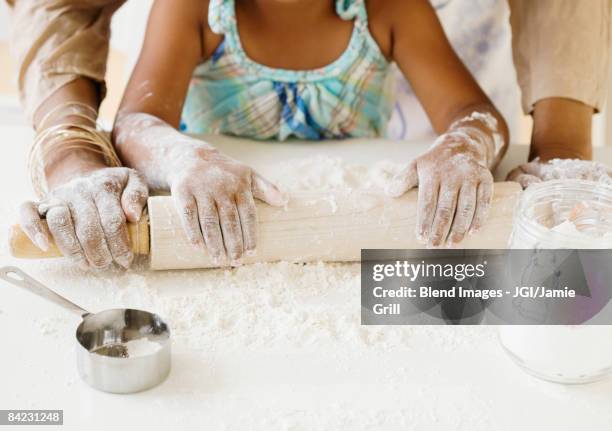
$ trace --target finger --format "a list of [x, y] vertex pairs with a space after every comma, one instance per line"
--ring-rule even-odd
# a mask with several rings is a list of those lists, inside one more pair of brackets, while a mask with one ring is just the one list
[[433, 222], [429, 240], [429, 245], [433, 247], [438, 247], [445, 243], [447, 237], [454, 217], [457, 204], [459, 189], [459, 185], [449, 184], [443, 184], [440, 188], [435, 216]]
[[127, 183], [121, 196], [121, 205], [127, 218], [131, 222], [138, 222], [141, 217], [143, 209], [147, 202], [148, 194], [148, 188], [142, 176], [136, 170], [130, 170], [129, 173]]
[[175, 205], [188, 240], [196, 247], [204, 247], [204, 241], [200, 227], [198, 216], [198, 208], [194, 197], [187, 189], [179, 188], [171, 192], [174, 200]]
[[204, 196], [196, 199], [200, 224], [204, 239], [205, 244], [210, 257], [215, 265], [221, 265], [226, 258], [218, 212], [214, 200], [209, 196]]
[[68, 258], [85, 270], [89, 266], [86, 257], [81, 245], [78, 240], [75, 230], [70, 210], [65, 204], [50, 207], [46, 213], [47, 224], [57, 246], [64, 256]]
[[20, 226], [29, 238], [37, 247], [43, 251], [47, 251], [50, 247], [51, 243], [51, 235], [46, 224], [42, 220], [38, 211], [37, 206], [34, 202], [28, 201], [22, 204], [19, 209], [19, 220]]
[[540, 178], [534, 175], [526, 173], [521, 167], [517, 167], [508, 174], [507, 179], [509, 181], [513, 181], [519, 183], [523, 189], [527, 188], [530, 184], [538, 183], [542, 181]]
[[524, 189], [528, 188], [530, 185], [543, 182], [542, 181], [542, 179], [538, 177], [526, 174], [524, 175], [517, 177], [517, 181], [521, 186]]
[[516, 179], [521, 176], [525, 174], [525, 171], [520, 167], [522, 166], [518, 166], [510, 171], [507, 175], [506, 177], [506, 181], [517, 181]]
[[270, 205], [282, 207], [287, 203], [287, 199], [277, 187], [266, 179], [256, 173], [252, 173], [252, 192], [254, 197]]
[[542, 179], [545, 169], [550, 165], [548, 161], [543, 163], [539, 158], [537, 158], [529, 162], [520, 166], [525, 173]]
[[418, 184], [418, 177], [416, 161], [412, 161], [408, 166], [393, 177], [391, 181], [387, 186], [385, 190], [386, 194], [392, 197], [399, 197], [409, 190], [417, 186]]
[[418, 189], [417, 222], [417, 238], [422, 242], [427, 242], [428, 240], [436, 209], [437, 204], [439, 184], [433, 181], [429, 181], [425, 182], [422, 182]]
[[239, 261], [242, 256], [244, 251], [242, 235], [242, 230], [238, 210], [234, 201], [229, 199], [225, 199], [217, 202], [217, 206], [219, 214], [221, 228], [225, 247], [228, 256], [231, 260], [233, 264], [239, 264]]
[[68, 203], [73, 222], [76, 235], [81, 245], [89, 264], [95, 268], [104, 268], [108, 266], [112, 263], [112, 256], [106, 241], [104, 232], [101, 225], [98, 210], [93, 199], [88, 196], [76, 196], [73, 201]]
[[451, 226], [450, 241], [455, 244], [462, 241], [472, 223], [474, 217], [477, 197], [477, 188], [475, 183], [465, 183], [460, 189], [455, 217]]
[[130, 266], [133, 260], [134, 256], [131, 250], [129, 237], [126, 222], [126, 217], [118, 197], [119, 196], [108, 193], [102, 193], [96, 196], [95, 203], [97, 207], [101, 224], [109, 250], [114, 261], [126, 269]]
[[257, 232], [257, 215], [256, 208], [252, 193], [248, 192], [240, 193], [236, 196], [236, 202], [242, 229], [244, 249], [247, 254], [253, 254], [256, 248]]
[[488, 216], [493, 198], [494, 186], [493, 179], [490, 173], [488, 173], [489, 175], [483, 177], [478, 187], [475, 213], [470, 231], [471, 232], [478, 231], [484, 224]]

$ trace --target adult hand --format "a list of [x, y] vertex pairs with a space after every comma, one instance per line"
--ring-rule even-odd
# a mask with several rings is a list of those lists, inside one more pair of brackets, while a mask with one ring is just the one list
[[167, 179], [187, 236], [195, 246], [205, 247], [214, 263], [221, 265], [228, 257], [232, 265], [238, 265], [244, 253], [251, 254], [255, 252], [257, 237], [257, 219], [254, 198], [275, 206], [284, 206], [287, 200], [276, 187], [247, 166], [220, 153], [213, 148], [201, 143], [192, 146], [186, 145], [176, 150], [183, 152], [178, 158], [179, 164], [173, 168], [174, 173]]
[[[56, 187], [40, 202], [27, 201], [20, 206], [20, 224], [27, 236], [42, 250], [48, 250], [52, 236], [62, 253], [83, 268], [103, 268], [109, 266], [113, 261], [125, 268], [129, 267], [134, 257], [130, 247], [126, 221], [137, 222], [140, 218], [148, 196], [147, 186], [139, 174], [134, 170], [127, 168], [114, 168], [100, 167], [75, 177]], [[42, 222], [45, 217], [48, 224]]]
[[452, 243], [459, 243], [468, 232], [479, 229], [487, 218], [493, 195], [493, 177], [487, 165], [487, 158], [466, 134], [451, 132], [440, 136], [432, 148], [426, 153], [411, 162], [408, 167], [395, 176], [387, 188], [387, 193], [394, 197], [399, 197], [409, 190], [418, 186], [417, 237], [431, 247], [440, 247], [448, 240]]
[[601, 163], [591, 161], [575, 159], [554, 159], [546, 162], [542, 162], [537, 158], [530, 162], [519, 166], [511, 171], [506, 178], [510, 181], [515, 181], [521, 184], [522, 188], [526, 188], [532, 184], [557, 179], [581, 179], [607, 183], [612, 185], [612, 169]]

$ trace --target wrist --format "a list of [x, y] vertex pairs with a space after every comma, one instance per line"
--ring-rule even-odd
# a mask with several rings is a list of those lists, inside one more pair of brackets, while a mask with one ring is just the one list
[[472, 158], [478, 163], [484, 166], [488, 166], [489, 159], [488, 154], [488, 149], [485, 144], [481, 142], [481, 139], [476, 138], [473, 136], [475, 132], [474, 130], [465, 130], [461, 128], [456, 128], [439, 137], [435, 146], [443, 148], [452, 155], [456, 155], [460, 154]]
[[558, 158], [567, 158], [588, 160], [592, 159], [592, 144], [591, 140], [593, 108], [573, 100], [557, 98], [540, 100], [534, 107], [533, 116], [534, 124], [530, 150], [529, 160], [539, 157], [543, 161]]
[[468, 115], [464, 115], [453, 122], [450, 127], [450, 131], [458, 131], [466, 135], [466, 140], [474, 150], [480, 156], [480, 163], [490, 169], [494, 168], [507, 148], [508, 132], [506, 124], [500, 116], [499, 120], [496, 112], [486, 108], [478, 110], [474, 110]]
[[60, 151], [45, 163], [45, 178], [49, 192], [68, 182], [75, 177], [83, 176], [95, 171], [109, 167], [105, 163], [103, 156], [94, 152], [84, 149], [71, 149], [73, 150]]
[[167, 184], [171, 187], [173, 183], [187, 170], [199, 163], [210, 161], [216, 157], [219, 153], [216, 149], [205, 142], [183, 135], [181, 135], [181, 139], [178, 140], [173, 147], [168, 150], [166, 167], [164, 176]]
[[529, 162], [537, 158], [541, 162], [547, 162], [554, 159], [569, 159], [592, 160], [592, 149], [589, 145], [577, 150], [574, 145], [566, 145], [564, 142], [559, 145], [552, 144], [548, 141], [544, 141], [544, 145], [540, 145], [532, 143], [529, 154]]
[[175, 181], [189, 168], [208, 153], [212, 153], [216, 149], [205, 142], [186, 135], [180, 132], [163, 120], [156, 116], [148, 113], [123, 111], [118, 114], [113, 131], [113, 140], [118, 153], [126, 165], [135, 169], [142, 173], [151, 189], [171, 189]]

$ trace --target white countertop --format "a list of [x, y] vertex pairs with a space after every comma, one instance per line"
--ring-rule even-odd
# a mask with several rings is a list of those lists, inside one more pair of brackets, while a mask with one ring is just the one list
[[[214, 316], [227, 316], [227, 320], [212, 322], [210, 332], [202, 331], [196, 340], [179, 336], [184, 328], [177, 328], [171, 375], [165, 383], [151, 391], [127, 396], [99, 393], [80, 381], [75, 371], [74, 334], [79, 318], [5, 283], [0, 283], [0, 409], [64, 409], [65, 429], [184, 429], [231, 430], [396, 430], [401, 429], [430, 430], [608, 430], [612, 421], [612, 379], [586, 386], [566, 387], [538, 381], [519, 370], [501, 350], [493, 327], [378, 327], [365, 329], [344, 324], [333, 328], [326, 319], [338, 309], [345, 313], [347, 301], [358, 307], [358, 287], [345, 287], [318, 297], [309, 291], [295, 292], [288, 285], [283, 292], [292, 301], [270, 309], [268, 315], [259, 314], [257, 309], [234, 310], [231, 295], [250, 295], [256, 300], [265, 293], [265, 287], [225, 286], [219, 271], [178, 271], [154, 274], [141, 265], [125, 274], [116, 270], [84, 275], [60, 261], [17, 261], [6, 254], [6, 226], [14, 221], [14, 208], [28, 193], [24, 153], [32, 132], [20, 127], [1, 127], [0, 180], [3, 194], [0, 203], [0, 264], [17, 265], [80, 304], [98, 311], [106, 307], [146, 304], [146, 298], [124, 294], [127, 283], [172, 299], [176, 295], [183, 299], [205, 292], [211, 300], [207, 305]], [[217, 144], [227, 153], [248, 162], [265, 174], [274, 168], [274, 161], [319, 153], [338, 156], [360, 163], [384, 159], [407, 160], [425, 148], [428, 143], [354, 142], [304, 144], [252, 143], [223, 139]], [[303, 323], [296, 329], [300, 336], [313, 335], [308, 342], [293, 336], [292, 328], [265, 328], [274, 313], [297, 313], [320, 319]], [[226, 331], [221, 339], [215, 325], [228, 325], [242, 311], [253, 315], [251, 334]], [[513, 146], [500, 171], [506, 171], [526, 156], [526, 146]], [[598, 159], [612, 164], [611, 149], [595, 152]], [[303, 271], [316, 282], [320, 279], [316, 267], [303, 267]], [[357, 271], [354, 265], [346, 267], [346, 274], [356, 279]]]

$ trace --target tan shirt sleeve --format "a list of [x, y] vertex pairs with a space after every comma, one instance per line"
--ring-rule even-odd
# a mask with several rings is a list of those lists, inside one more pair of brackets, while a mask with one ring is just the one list
[[573, 99], [591, 106], [598, 110], [602, 109], [607, 95], [607, 83], [611, 44], [611, 26], [612, 0], [509, 0], [511, 15], [513, 54], [519, 85], [522, 91], [522, 105], [525, 113], [530, 113], [535, 103], [542, 99], [556, 97]]
[[22, 103], [27, 116], [30, 120], [42, 102], [58, 89], [81, 76], [92, 79], [100, 84], [101, 96], [105, 93], [104, 79], [110, 39], [110, 21], [115, 11], [123, 4], [125, 0], [7, 0], [11, 11], [11, 48], [17, 60], [18, 68], [18, 86]]

